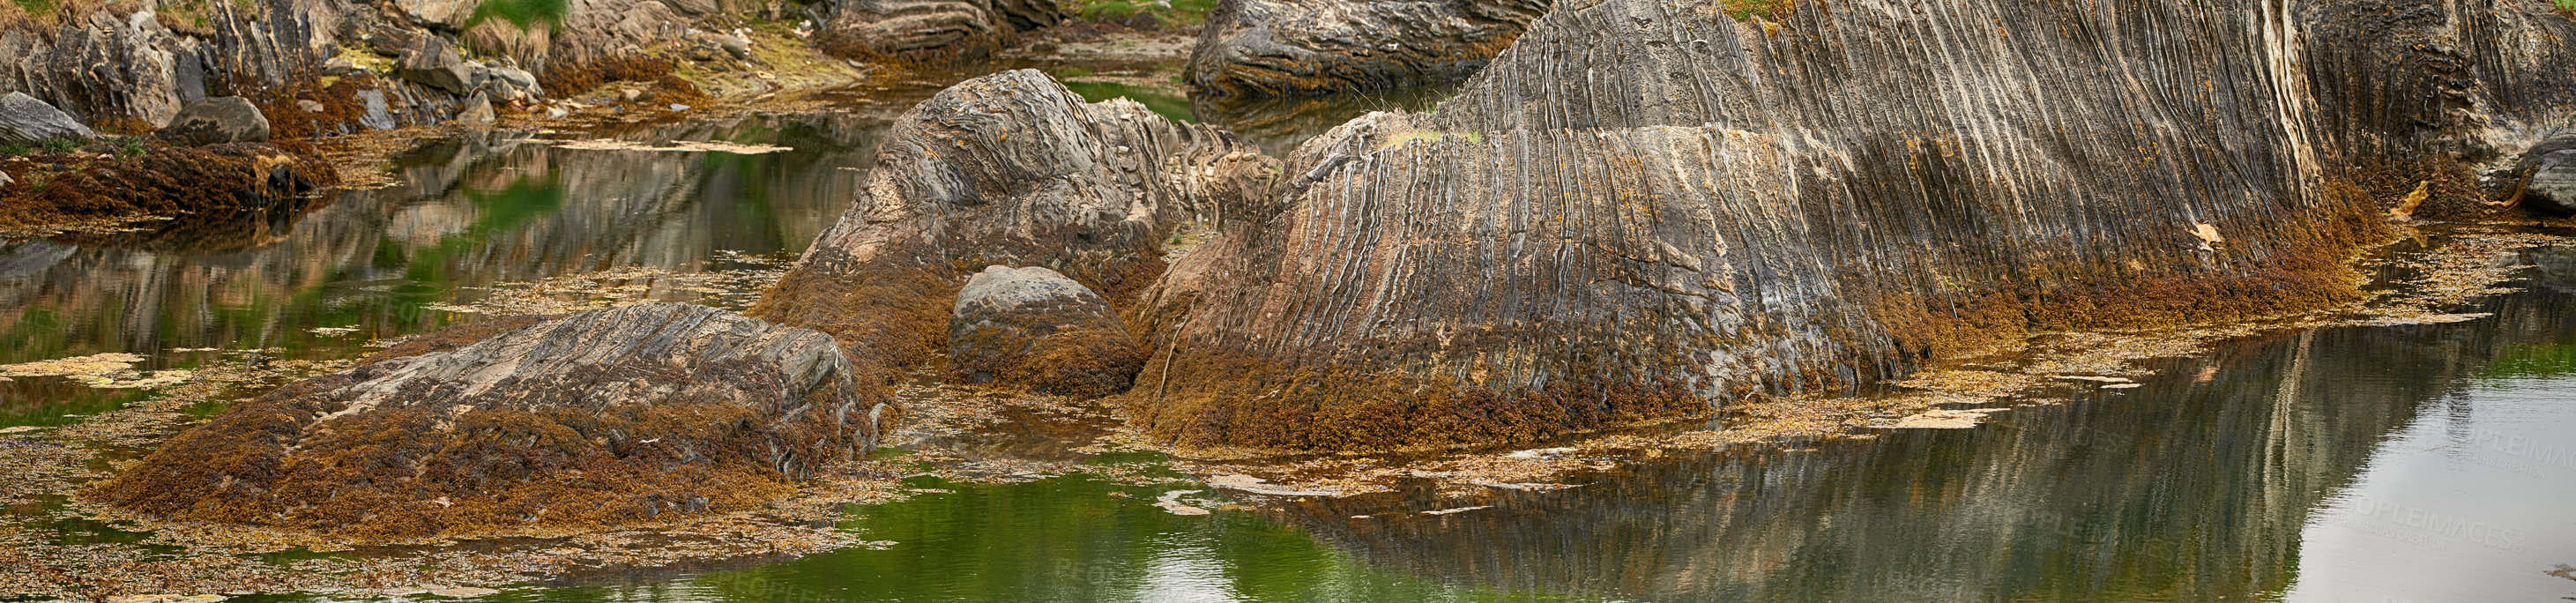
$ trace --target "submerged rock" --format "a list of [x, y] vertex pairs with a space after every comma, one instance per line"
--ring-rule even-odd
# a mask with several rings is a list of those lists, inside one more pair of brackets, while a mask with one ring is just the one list
[[1050, 269], [991, 266], [971, 277], [959, 292], [948, 327], [948, 352], [952, 370], [971, 383], [1000, 382], [1045, 392], [1080, 397], [1097, 397], [1125, 391], [1144, 361], [1144, 350], [1106, 301], [1090, 289]]
[[[2331, 74], [2382, 72], [2380, 64], [2298, 46], [2301, 15], [2274, 3], [2236, 0], [2121, 2], [2080, 10], [2018, 2], [1832, 2], [1739, 23], [1724, 1], [1609, 0], [1558, 6], [1432, 114], [1374, 113], [1305, 143], [1286, 161], [1286, 179], [1257, 201], [1227, 209], [1222, 233], [1177, 263], [1130, 311], [1154, 351], [1131, 407], [1147, 432], [1176, 443], [1298, 449], [1351, 449], [1527, 440], [1698, 412], [1749, 395], [1839, 391], [1909, 372], [1922, 361], [2041, 329], [2173, 325], [2312, 308], [2354, 299], [2346, 252], [2387, 232], [2371, 199], [2330, 166], [2345, 153], [2328, 127], [2356, 123], [2301, 92]], [[2508, 52], [2486, 76], [2536, 103], [2492, 118], [2565, 122], [2535, 91], [2576, 65], [2560, 40]], [[2455, 4], [2454, 33], [2576, 32], [2503, 6]], [[2336, 102], [2398, 98], [2338, 84]]]
[[389, 349], [385, 359], [284, 387], [190, 430], [91, 493], [97, 499], [141, 511], [186, 519], [305, 529], [360, 538], [404, 538], [538, 527], [598, 526], [751, 508], [790, 490], [793, 482], [827, 464], [864, 455], [875, 440], [883, 405], [828, 336], [699, 306], [655, 304], [585, 312], [497, 332], [487, 338], [429, 354]]
[[1070, 15], [1054, 0], [834, 0], [832, 16], [825, 21], [814, 38], [823, 50], [844, 56], [929, 61], [980, 58], [1005, 45], [1019, 33], [1056, 24]]
[[211, 144], [246, 142], [267, 142], [270, 137], [270, 122], [249, 100], [241, 97], [220, 97], [201, 100], [187, 106], [167, 125], [154, 133], [156, 137], [177, 144], [196, 146]]
[[1219, 97], [1295, 96], [1401, 87], [1459, 80], [1471, 75], [1513, 42], [1551, 3], [1547, 0], [1471, 0], [1449, 1], [1401, 0], [1224, 0], [1208, 13], [1208, 22], [1187, 66], [1189, 82], [1199, 91]]
[[38, 99], [21, 92], [11, 92], [0, 96], [0, 144], [15, 144], [33, 147], [55, 139], [67, 139], [84, 142], [97, 138], [96, 134], [71, 116]]
[[1173, 122], [1126, 98], [1091, 104], [1035, 70], [1018, 70], [976, 78], [949, 88], [905, 113], [890, 129], [859, 197], [749, 313], [772, 321], [830, 332], [864, 363], [901, 368], [928, 357], [946, 330], [958, 288], [970, 271], [993, 265], [1045, 267], [1082, 283], [1113, 301], [1149, 283], [1162, 269], [1162, 241], [1176, 223], [1247, 195], [1267, 181], [1272, 163], [1213, 128]]

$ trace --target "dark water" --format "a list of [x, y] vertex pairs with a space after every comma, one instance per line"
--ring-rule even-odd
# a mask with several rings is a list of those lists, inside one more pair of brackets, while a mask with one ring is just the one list
[[[2502, 259], [2536, 265], [2526, 291], [2480, 302], [2491, 317], [2454, 324], [2287, 332], [2229, 344], [2199, 358], [2157, 360], [2144, 388], [2087, 393], [2068, 403], [1998, 413], [1990, 426], [1627, 461], [1620, 470], [1569, 477], [1585, 487], [1549, 493], [1502, 492], [1491, 509], [1434, 517], [1409, 512], [1455, 506], [1423, 490], [1336, 500], [1267, 501], [1272, 509], [1177, 517], [1149, 504], [1170, 486], [1129, 486], [1075, 475], [1006, 485], [914, 484], [951, 491], [853, 511], [841, 526], [888, 548], [855, 548], [797, 559], [593, 575], [511, 589], [495, 601], [1521, 601], [1525, 600], [1756, 601], [2556, 601], [2576, 596], [2576, 580], [2547, 573], [2576, 560], [2576, 250], [2548, 250]], [[794, 147], [772, 155], [570, 150], [505, 138], [438, 145], [404, 157], [402, 187], [345, 194], [310, 212], [150, 232], [0, 244], [0, 364], [118, 351], [149, 356], [144, 368], [187, 367], [206, 359], [174, 348], [277, 348], [279, 357], [325, 359], [360, 356], [366, 342], [476, 318], [432, 307], [481, 299], [488, 286], [637, 265], [691, 273], [736, 267], [730, 254], [794, 254], [840, 214], [898, 102], [867, 109], [656, 126], [619, 134], [636, 140], [713, 139]], [[56, 425], [151, 394], [137, 390], [94, 390], [54, 377], [0, 382], [0, 425]], [[652, 298], [739, 303], [677, 286], [649, 283]], [[314, 334], [313, 327], [357, 327], [351, 335]]]

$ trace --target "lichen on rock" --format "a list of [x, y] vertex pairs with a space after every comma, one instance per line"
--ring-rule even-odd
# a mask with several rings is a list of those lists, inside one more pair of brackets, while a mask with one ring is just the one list
[[307, 530], [363, 540], [389, 540], [639, 523], [752, 508], [792, 491], [794, 484], [825, 466], [864, 456], [889, 416], [884, 401], [827, 336], [704, 307], [652, 304], [586, 312], [491, 333], [486, 339], [442, 350], [434, 343], [381, 354], [374, 362], [280, 388], [183, 434], [89, 495], [132, 510], [181, 519]]

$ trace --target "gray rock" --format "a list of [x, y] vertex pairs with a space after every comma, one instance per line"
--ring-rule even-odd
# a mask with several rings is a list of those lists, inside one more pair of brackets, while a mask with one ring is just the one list
[[480, 0], [393, 0], [392, 4], [398, 13], [421, 26], [450, 31], [460, 30], [467, 24], [480, 4]]
[[14, 179], [4, 172], [0, 172], [0, 188], [5, 188], [14, 183]]
[[2576, 214], [2576, 149], [2552, 151], [2532, 161], [2533, 167], [2523, 185], [2521, 196], [2523, 205], [2549, 212], [2563, 214]]
[[998, 382], [1045, 392], [1080, 397], [1098, 397], [1126, 390], [1144, 360], [1144, 350], [1107, 302], [1091, 289], [1048, 268], [992, 266], [972, 276], [958, 293], [948, 326], [949, 359], [953, 372], [970, 383]]
[[451, 42], [436, 35], [423, 36], [397, 63], [396, 75], [403, 79], [423, 84], [458, 95], [464, 95], [474, 91], [476, 80], [472, 66], [465, 63]]
[[[728, 512], [766, 503], [754, 490], [774, 492], [833, 463], [863, 457], [873, 446], [887, 408], [878, 376], [862, 374], [824, 333], [778, 326], [721, 310], [683, 304], [652, 304], [584, 312], [550, 320], [500, 319], [424, 336], [378, 355], [390, 358], [286, 386], [184, 433], [97, 492], [107, 501], [148, 512], [386, 536], [424, 536], [479, 526], [610, 524], [646, 520], [667, 513]], [[405, 467], [397, 478], [377, 471], [386, 466]], [[397, 504], [405, 514], [381, 513]]]
[[345, 57], [335, 56], [323, 62], [322, 69], [323, 75], [344, 77], [358, 75], [366, 73], [366, 69], [357, 65], [351, 60]]
[[67, 114], [42, 101], [21, 92], [12, 92], [0, 96], [0, 144], [18, 144], [33, 147], [55, 139], [71, 139], [84, 142], [97, 138], [95, 133]]
[[481, 92], [476, 92], [463, 101], [455, 120], [470, 124], [489, 124], [497, 120], [488, 96]]
[[1260, 186], [1274, 164], [1214, 127], [1170, 121], [1134, 101], [1119, 98], [1092, 104], [1034, 70], [1018, 70], [978, 77], [943, 91], [897, 118], [877, 151], [876, 166], [848, 213], [816, 240], [807, 256], [750, 313], [793, 326], [812, 326], [832, 333], [863, 360], [886, 366], [908, 366], [934, 354], [955, 309], [948, 302], [976, 267], [993, 265], [1044, 266], [1080, 282], [1109, 299], [1120, 299], [1151, 281], [1160, 268], [1161, 243], [1174, 224]]
[[391, 112], [388, 100], [383, 91], [371, 89], [358, 91], [357, 95], [364, 105], [364, 113], [358, 118], [361, 125], [380, 130], [387, 130], [400, 127], [400, 123]]
[[1457, 81], [1480, 69], [1550, 7], [1549, 0], [1221, 0], [1212, 11], [1186, 69], [1189, 83], [1208, 95], [1224, 97], [1300, 96]]
[[190, 146], [243, 142], [266, 142], [271, 138], [270, 123], [258, 108], [244, 97], [215, 97], [189, 104], [164, 127], [155, 132], [154, 136], [173, 143]]
[[835, 0], [832, 14], [815, 35], [816, 43], [826, 51], [842, 56], [948, 61], [985, 57], [1016, 34], [1057, 24], [1071, 15], [1054, 0]]

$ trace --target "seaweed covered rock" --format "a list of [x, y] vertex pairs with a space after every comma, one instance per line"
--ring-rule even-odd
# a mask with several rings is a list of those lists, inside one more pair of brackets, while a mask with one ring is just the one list
[[1045, 267], [1082, 283], [1114, 302], [1152, 281], [1162, 270], [1162, 240], [1179, 221], [1246, 198], [1266, 182], [1275, 164], [1213, 128], [1173, 122], [1126, 98], [1091, 104], [1037, 71], [1021, 70], [989, 75], [957, 84], [912, 108], [890, 128], [861, 195], [749, 313], [774, 321], [831, 333], [863, 363], [899, 368], [927, 358], [944, 336], [957, 290], [970, 273], [992, 265]]
[[96, 134], [77, 120], [48, 104], [21, 92], [11, 92], [0, 96], [0, 144], [13, 144], [33, 147], [55, 139], [66, 139], [83, 142], [96, 138]]
[[1297, 96], [1391, 88], [1460, 80], [1480, 70], [1551, 6], [1548, 0], [1222, 0], [1208, 15], [1208, 21], [1187, 65], [1187, 80], [1203, 94], [1232, 97]]
[[614, 525], [752, 508], [789, 491], [795, 481], [830, 463], [863, 456], [877, 435], [884, 404], [827, 336], [699, 306], [654, 304], [585, 312], [509, 330], [444, 351], [386, 359], [281, 388], [196, 427], [91, 492], [94, 498], [139, 511], [186, 519], [294, 528], [376, 540], [504, 531], [520, 528]]
[[1106, 301], [1087, 287], [1050, 269], [991, 266], [971, 277], [959, 292], [948, 327], [948, 351], [952, 370], [970, 383], [998, 382], [1067, 396], [1096, 397], [1125, 391], [1144, 361], [1144, 350]]
[[1055, 0], [835, 0], [831, 17], [822, 25], [815, 39], [823, 50], [844, 56], [935, 62], [983, 57], [1007, 44], [1019, 33], [1053, 25], [1070, 16]]
[[2366, 196], [2326, 172], [2339, 151], [2319, 129], [2294, 20], [2280, 4], [2245, 0], [2158, 0], [2074, 8], [2046, 3], [1845, 1], [1801, 4], [1771, 20], [1736, 21], [1724, 0], [1604, 0], [1558, 5], [1452, 98], [1429, 114], [1375, 113], [1305, 143], [1285, 162], [1288, 178], [1255, 203], [1229, 208], [1222, 234], [1174, 265], [1131, 313], [1155, 352], [1131, 397], [1142, 428], [1170, 442], [1288, 449], [1356, 449], [1527, 440], [1699, 412], [1744, 396], [1837, 392], [1903, 374], [1931, 359], [2044, 329], [2181, 324], [2319, 307], [2356, 298], [2343, 256], [2386, 231]]
[[260, 110], [247, 99], [240, 97], [219, 97], [201, 100], [188, 105], [164, 127], [155, 132], [155, 136], [172, 143], [193, 146], [227, 143], [245, 143], [268, 142], [270, 135], [270, 123]]
[[77, 153], [45, 157], [12, 176], [45, 185], [0, 187], [0, 228], [32, 227], [67, 222], [115, 218], [229, 216], [311, 206], [303, 201], [324, 188], [340, 183], [339, 174], [310, 147], [294, 142], [217, 144], [200, 147], [157, 147], [137, 156], [100, 156]]

